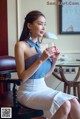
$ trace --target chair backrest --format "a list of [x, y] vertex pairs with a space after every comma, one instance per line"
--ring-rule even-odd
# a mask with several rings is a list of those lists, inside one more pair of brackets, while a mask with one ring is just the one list
[[16, 66], [15, 57], [11, 56], [0, 56], [0, 74], [6, 74], [10, 72], [16, 72]]
[[[0, 88], [0, 94], [4, 94], [5, 93], [9, 90], [10, 90], [10, 83], [13, 83], [16, 84], [14, 83], [19, 84], [18, 82], [20, 81], [14, 79], [12, 80], [5, 80], [7, 79], [11, 79], [11, 73], [15, 73], [16, 71], [16, 66], [15, 57], [11, 56], [0, 56], [0, 82], [4, 82], [2, 83], [4, 84], [0, 83], [1, 90]], [[7, 85], [7, 83], [8, 83], [8, 84]]]
[[[21, 82], [20, 81], [19, 79], [18, 79], [13, 78], [12, 80], [11, 76], [11, 72], [12, 73], [18, 72], [16, 70], [16, 66], [15, 57], [11, 56], [0, 56], [0, 85], [2, 88], [0, 91], [1, 94], [4, 94], [8, 91], [10, 91], [10, 85], [12, 82], [13, 86], [13, 105], [15, 106], [17, 102], [16, 97], [17, 97], [16, 90], [17, 92], [16, 88], [17, 84], [19, 86]], [[6, 85], [6, 89], [5, 91], [5, 87]]]

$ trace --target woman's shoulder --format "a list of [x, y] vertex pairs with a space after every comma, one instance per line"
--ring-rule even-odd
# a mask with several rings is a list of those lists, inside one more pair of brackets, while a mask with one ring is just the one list
[[26, 45], [26, 42], [24, 41], [19, 41], [14, 45], [17, 46], [21, 46], [19, 47]]
[[25, 52], [29, 51], [29, 46], [26, 42], [22, 41], [18, 41], [15, 45], [15, 51], [20, 52], [24, 52], [27, 51]]
[[15, 45], [15, 47], [20, 48], [24, 48], [28, 46], [28, 45], [29, 44], [24, 41], [18, 41]]

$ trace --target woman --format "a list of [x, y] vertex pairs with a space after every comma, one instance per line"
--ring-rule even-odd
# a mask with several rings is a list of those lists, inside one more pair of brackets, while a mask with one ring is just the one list
[[57, 119], [80, 119], [80, 105], [77, 100], [75, 96], [69, 95], [59, 91], [54, 90], [46, 86], [44, 79], [50, 75], [54, 70], [55, 64], [57, 60], [59, 55], [59, 52], [56, 47], [56, 55], [54, 47], [45, 48], [45, 50], [41, 50], [44, 48], [39, 46], [41, 45], [40, 44], [39, 39], [42, 38], [45, 33], [46, 29], [46, 19], [44, 15], [39, 11], [37, 11], [35, 10], [28, 13], [25, 19], [23, 30], [20, 39], [21, 40], [17, 42], [15, 46], [15, 55], [17, 68], [17, 72], [19, 77], [22, 81], [22, 83], [18, 90], [18, 101], [22, 104], [28, 107], [35, 109], [39, 109], [43, 110], [44, 114], [44, 117], [48, 118]]

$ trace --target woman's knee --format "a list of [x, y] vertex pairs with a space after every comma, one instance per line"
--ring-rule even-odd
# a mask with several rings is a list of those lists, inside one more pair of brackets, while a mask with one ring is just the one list
[[71, 105], [70, 101], [66, 101], [62, 106], [62, 112], [67, 115], [68, 115], [71, 109]]
[[75, 105], [76, 107], [76, 105], [80, 105], [77, 99], [75, 98], [70, 100], [71, 105]]

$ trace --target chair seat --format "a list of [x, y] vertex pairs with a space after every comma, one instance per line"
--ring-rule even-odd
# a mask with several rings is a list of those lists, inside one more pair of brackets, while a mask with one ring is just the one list
[[22, 118], [26, 119], [31, 118], [38, 117], [43, 115], [43, 111], [42, 110], [38, 110], [26, 107], [22, 105], [22, 107], [20, 103], [20, 105], [20, 108], [18, 114], [20, 115], [18, 117], [19, 119]]

